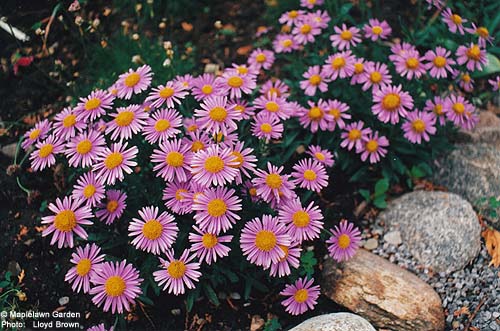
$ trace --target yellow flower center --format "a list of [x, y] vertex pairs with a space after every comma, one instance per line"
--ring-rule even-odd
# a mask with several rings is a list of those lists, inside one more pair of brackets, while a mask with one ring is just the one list
[[333, 116], [335, 120], [336, 120], [340, 119], [341, 115], [341, 113], [339, 109], [337, 108], [333, 108], [329, 110], [329, 114]]
[[170, 166], [175, 167], [179, 167], [183, 166], [184, 162], [184, 155], [181, 153], [176, 151], [172, 151], [168, 153], [165, 159], [165, 162]]
[[319, 107], [312, 107], [309, 112], [308, 115], [311, 120], [313, 120], [318, 121], [323, 118], [323, 110]]
[[340, 35], [341, 39], [345, 40], [346, 41], [350, 41], [352, 38], [353, 37], [351, 32], [349, 30], [345, 30], [343, 31], [342, 31]]
[[96, 192], [96, 188], [93, 184], [90, 184], [86, 185], [83, 191], [83, 195], [88, 199], [92, 197], [95, 193]]
[[318, 160], [323, 161], [326, 159], [326, 158], [324, 154], [320, 152], [316, 152], [314, 155]]
[[466, 82], [464, 83], [469, 83], [471, 80], [471, 78], [469, 74], [463, 74], [461, 77], [462, 81]]
[[256, 60], [258, 63], [262, 63], [266, 61], [266, 57], [265, 54], [261, 53], [260, 53], [256, 56]]
[[351, 141], [355, 141], [360, 139], [361, 137], [361, 131], [357, 129], [353, 129], [349, 131], [348, 135], [348, 139]]
[[366, 146], [365, 147], [368, 152], [373, 153], [377, 151], [378, 149], [378, 142], [375, 140], [369, 140], [366, 144]]
[[211, 173], [217, 173], [224, 169], [224, 161], [218, 156], [211, 156], [206, 159], [204, 166], [205, 170]]
[[268, 93], [273, 94], [277, 94], [275, 95], [279, 97], [280, 95], [281, 97], [281, 93], [279, 89], [274, 87], [271, 87], [268, 92]]
[[132, 111], [122, 111], [116, 116], [115, 121], [115, 122], [118, 126], [123, 127], [130, 125], [130, 123], [134, 120], [135, 116], [134, 112]]
[[158, 239], [161, 235], [163, 231], [163, 226], [159, 221], [155, 219], [150, 219], [152, 220], [149, 220], [143, 225], [142, 232], [144, 236], [145, 237], [150, 240], [154, 240]]
[[249, 195], [251, 196], [255, 196], [257, 195], [257, 191], [255, 187], [251, 187], [249, 190]]
[[272, 131], [272, 126], [268, 123], [262, 123], [260, 127], [261, 131], [267, 134], [271, 133]]
[[297, 10], [290, 10], [288, 14], [289, 18], [297, 18], [299, 14]]
[[85, 276], [90, 272], [92, 264], [90, 259], [86, 258], [82, 258], [77, 264], [76, 268], [76, 272], [80, 277], [84, 277]]
[[419, 60], [417, 58], [411, 57], [412, 58], [408, 58], [406, 62], [406, 67], [409, 69], [414, 69], [418, 68], [419, 64]]
[[92, 148], [92, 142], [88, 139], [84, 139], [77, 144], [76, 149], [77, 153], [83, 155], [84, 155], [90, 152]]
[[160, 97], [165, 99], [171, 97], [173, 94], [174, 96], [175, 90], [173, 88], [169, 87], [164, 87], [164, 88], [160, 90], [159, 95]]
[[265, 107], [267, 111], [275, 113], [276, 112], [278, 112], [280, 107], [279, 106], [276, 102], [272, 101], [268, 101], [267, 103], [266, 101]]
[[363, 63], [355, 63], [354, 68], [355, 70], [355, 74], [359, 74], [363, 73], [364, 69], [364, 67]]
[[280, 188], [282, 184], [282, 180], [280, 176], [280, 175], [272, 173], [267, 175], [265, 180], [268, 187], [269, 187], [272, 189], [276, 189]]
[[39, 129], [35, 129], [30, 133], [29, 138], [30, 140], [34, 140], [38, 138], [41, 132], [41, 130]]
[[458, 103], [453, 104], [452, 108], [453, 110], [456, 114], [461, 115], [465, 112], [465, 107], [463, 103], [458, 102]]
[[125, 292], [126, 288], [126, 284], [123, 278], [120, 276], [115, 275], [108, 278], [105, 283], [105, 291], [108, 297], [118, 297], [120, 296]]
[[196, 152], [197, 152], [204, 149], [205, 147], [204, 143], [198, 140], [199, 141], [194, 141], [191, 146], [191, 151]]
[[336, 70], [340, 69], [345, 66], [346, 62], [344, 58], [342, 57], [335, 57], [331, 63], [332, 68], [334, 68]]
[[447, 62], [445, 57], [441, 56], [436, 56], [433, 61], [434, 65], [439, 68], [445, 67]]
[[74, 126], [76, 123], [76, 116], [73, 114], [68, 114], [63, 120], [63, 125], [65, 128], [69, 128]]
[[382, 104], [383, 108], [388, 111], [393, 111], [397, 109], [400, 105], [401, 100], [399, 95], [394, 93], [390, 93], [383, 97]]
[[179, 201], [183, 200], [184, 198], [184, 194], [188, 192], [187, 189], [179, 188], [181, 189], [176, 190], [175, 197], [176, 200]]
[[443, 105], [441, 104], [436, 104], [433, 109], [433, 112], [438, 115], [440, 116], [443, 115]]
[[209, 113], [209, 117], [214, 121], [218, 122], [222, 122], [226, 119], [227, 115], [227, 112], [225, 108], [217, 106], [217, 107], [212, 108]]
[[306, 169], [308, 170], [305, 170], [303, 175], [304, 179], [309, 180], [307, 181], [312, 181], [316, 179], [317, 178], [317, 174], [312, 170], [310, 169]]
[[309, 294], [308, 296], [308, 291], [305, 289], [298, 289], [294, 295], [294, 300], [298, 303], [303, 303], [306, 301], [307, 301]]
[[247, 74], [248, 72], [248, 68], [245, 66], [238, 66], [237, 69], [238, 74], [242, 75], [243, 74]]
[[417, 133], [423, 133], [425, 130], [426, 126], [424, 121], [420, 119], [417, 119], [412, 122], [412, 126], [413, 130]]
[[284, 251], [285, 255], [284, 257], [280, 258], [279, 262], [284, 262], [287, 258], [289, 254], [289, 248], [287, 246], [281, 245], [277, 245]]
[[187, 128], [188, 133], [189, 132], [193, 132], [197, 130], [198, 128], [199, 127], [195, 124], [193, 124], [191, 125]]
[[201, 89], [202, 93], [204, 93], [206, 95], [211, 94], [213, 92], [213, 88], [212, 85], [205, 84]]
[[489, 32], [487, 28], [485, 27], [478, 27], [476, 31], [476, 32], [480, 37], [484, 38], [488, 38], [489, 36]]
[[258, 249], [267, 252], [271, 251], [276, 245], [277, 241], [277, 239], [275, 235], [272, 231], [266, 230], [260, 230], [256, 235], [255, 240], [255, 244]]
[[376, 26], [372, 27], [372, 32], [373, 34], [378, 35], [382, 34], [383, 30], [381, 26]]
[[234, 151], [231, 153], [235, 158], [232, 160], [235, 162], [237, 162], [237, 164], [231, 166], [231, 167], [236, 168], [240, 168], [244, 161], [244, 157], [243, 156], [240, 152], [236, 151]]
[[125, 78], [124, 83], [127, 87], [134, 87], [140, 80], [140, 75], [137, 73], [134, 72], [130, 74]]
[[282, 40], [282, 45], [283, 47], [287, 47], [287, 48], [292, 46], [293, 45], [293, 41], [290, 39], [286, 39]]
[[55, 216], [54, 221], [54, 227], [58, 230], [62, 232], [70, 232], [76, 227], [77, 223], [76, 217], [75, 213], [71, 210], [62, 210]]
[[224, 200], [218, 198], [211, 200], [207, 205], [207, 211], [210, 216], [215, 217], [219, 217], [225, 214], [227, 210], [227, 206]]
[[299, 210], [294, 213], [292, 217], [293, 224], [297, 227], [305, 227], [309, 224], [310, 220], [310, 215], [306, 212], [302, 210]]
[[241, 77], [237, 76], [233, 76], [229, 78], [227, 83], [230, 87], [237, 88], [241, 87], [243, 84], [243, 79]]
[[341, 249], [345, 249], [348, 247], [349, 247], [351, 241], [349, 236], [347, 234], [343, 234], [339, 236], [338, 241], [338, 245]]
[[123, 155], [119, 152], [114, 152], [110, 154], [109, 154], [104, 161], [104, 165], [105, 165], [107, 169], [111, 170], [121, 165], [123, 161]]
[[117, 200], [109, 200], [106, 206], [107, 211], [111, 213], [115, 211], [118, 208], [119, 204]]
[[175, 279], [179, 279], [183, 277], [186, 271], [186, 267], [185, 263], [179, 260], [175, 260], [171, 262], [170, 261], [169, 267], [168, 265], [167, 271], [171, 277]]
[[370, 79], [372, 83], [377, 84], [382, 80], [382, 76], [380, 72], [376, 71], [375, 71], [370, 74]]
[[462, 24], [462, 20], [461, 16], [457, 15], [458, 14], [453, 14], [451, 17], [452, 21], [457, 25], [458, 25]]
[[90, 111], [97, 109], [101, 104], [101, 100], [98, 98], [92, 98], [87, 101], [86, 100], [85, 107], [84, 105], [85, 110]]
[[308, 24], [303, 24], [300, 28], [300, 33], [305, 35], [310, 33], [312, 29], [312, 26]]
[[213, 234], [209, 233], [205, 233], [202, 237], [202, 243], [205, 248], [210, 249], [216, 246], [218, 242], [217, 236]]
[[160, 119], [155, 123], [154, 130], [158, 132], [162, 132], [170, 128], [171, 125], [169, 120], [164, 119]]
[[46, 144], [42, 146], [39, 151], [39, 157], [44, 158], [45, 158], [52, 154], [54, 146], [51, 144]]
[[234, 110], [240, 112], [240, 113], [244, 113], [245, 111], [245, 107], [242, 105], [236, 105], [234, 108]]
[[467, 51], [467, 57], [475, 61], [479, 61], [481, 56], [481, 52], [480, 48], [476, 45], [472, 45]]
[[316, 86], [320, 84], [322, 79], [320, 75], [314, 74], [316, 75], [312, 75], [309, 79], [310, 84]]

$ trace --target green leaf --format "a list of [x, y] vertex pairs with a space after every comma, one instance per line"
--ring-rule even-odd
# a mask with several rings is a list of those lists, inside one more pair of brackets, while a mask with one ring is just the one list
[[207, 296], [210, 302], [217, 306], [220, 305], [219, 299], [218, 299], [217, 295], [211, 286], [212, 285], [206, 284], [205, 284], [203, 288], [205, 293]]
[[370, 201], [371, 199], [369, 190], [363, 189], [361, 189], [358, 191], [361, 196], [367, 201]]
[[375, 190], [374, 194], [375, 198], [376, 198], [382, 195], [388, 190], [389, 186], [389, 180], [385, 178], [381, 178], [383, 179], [378, 180], [375, 185]]
[[381, 209], [385, 209], [387, 206], [387, 204], [385, 200], [386, 197], [385, 194], [382, 195], [374, 199], [373, 203], [377, 208]]
[[194, 304], [195, 299], [197, 298], [198, 292], [194, 291], [190, 291], [187, 295], [186, 302], [186, 308], [189, 313], [192, 309]]
[[418, 166], [413, 166], [411, 169], [410, 173], [411, 177], [416, 178], [421, 178], [425, 176], [427, 174]]
[[43, 213], [47, 208], [48, 203], [47, 200], [43, 200], [41, 203], [39, 210], [39, 211]]
[[500, 72], [500, 60], [494, 55], [490, 53], [487, 53], [488, 64], [484, 67], [482, 71], [476, 71], [471, 75], [475, 78], [477, 78], [487, 76], [496, 73]]
[[12, 273], [9, 271], [7, 271], [4, 276], [6, 280], [10, 282], [11, 280]]
[[269, 320], [268, 320], [264, 326], [263, 331], [276, 331], [282, 328], [281, 324], [279, 323], [278, 318], [273, 318]]
[[4, 289], [8, 286], [10, 285], [10, 281], [3, 280], [5, 281], [1, 281], [0, 284], [0, 288]]
[[149, 298], [145, 296], [142, 295], [138, 297], [139, 300], [148, 305], [153, 306], [154, 306], [154, 302]]

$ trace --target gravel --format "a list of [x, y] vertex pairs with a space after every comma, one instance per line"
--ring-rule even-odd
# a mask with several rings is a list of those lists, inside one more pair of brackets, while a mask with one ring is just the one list
[[482, 304], [477, 311], [470, 325], [469, 331], [489, 330], [500, 331], [500, 268], [489, 267], [490, 258], [483, 244], [479, 255], [472, 262], [463, 269], [448, 274], [435, 272], [423, 266], [411, 255], [407, 246], [403, 241], [398, 247], [383, 240], [385, 229], [381, 224], [366, 221], [363, 239], [374, 238], [379, 238], [379, 246], [372, 250], [373, 253], [383, 257], [405, 269], [411, 271], [433, 287], [441, 297], [446, 316], [446, 330], [463, 330], [480, 303]]

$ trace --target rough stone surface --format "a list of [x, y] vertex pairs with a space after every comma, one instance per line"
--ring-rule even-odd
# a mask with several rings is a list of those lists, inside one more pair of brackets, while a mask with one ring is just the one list
[[363, 318], [357, 315], [349, 313], [333, 313], [313, 317], [307, 320], [295, 327], [288, 331], [376, 331], [370, 323]]
[[487, 143], [499, 149], [500, 149], [500, 118], [492, 112], [488, 111], [481, 111], [479, 114], [479, 121], [473, 130], [460, 130], [457, 135], [456, 141], [462, 143]]
[[373, 238], [370, 238], [364, 243], [363, 247], [368, 250], [372, 250], [378, 247], [378, 243], [377, 239]]
[[413, 256], [424, 265], [438, 272], [449, 272], [461, 269], [477, 256], [481, 247], [480, 226], [476, 215], [470, 203], [453, 193], [433, 191], [414, 191], [392, 201], [386, 210], [379, 215], [379, 219], [384, 222], [389, 229], [400, 231], [403, 241], [408, 247]]
[[445, 186], [449, 191], [460, 195], [474, 205], [478, 205], [480, 199], [492, 197], [500, 197], [500, 151], [490, 144], [479, 143], [477, 144], [466, 144], [456, 145], [453, 151], [435, 161], [435, 169], [433, 178], [433, 182], [439, 185]]
[[330, 259], [326, 260], [324, 265], [322, 289], [325, 295], [337, 303], [346, 307], [355, 313], [365, 318], [378, 328], [394, 331], [442, 331], [445, 323], [441, 300], [437, 294], [431, 287], [414, 275], [382, 258], [361, 248], [353, 258], [346, 262], [338, 264]]
[[393, 231], [386, 233], [384, 236], [384, 241], [392, 245], [397, 246], [401, 244], [402, 243], [402, 239], [400, 231]]
[[1, 147], [0, 150], [1, 153], [10, 158], [14, 158], [16, 153], [17, 145], [17, 143], [12, 143]]

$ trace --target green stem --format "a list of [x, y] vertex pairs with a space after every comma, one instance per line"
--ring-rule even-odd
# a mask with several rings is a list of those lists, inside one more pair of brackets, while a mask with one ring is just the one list
[[30, 194], [30, 190], [29, 190], [21, 184], [19, 177], [16, 177], [16, 180], [18, 185], [25, 193], [29, 195]]

